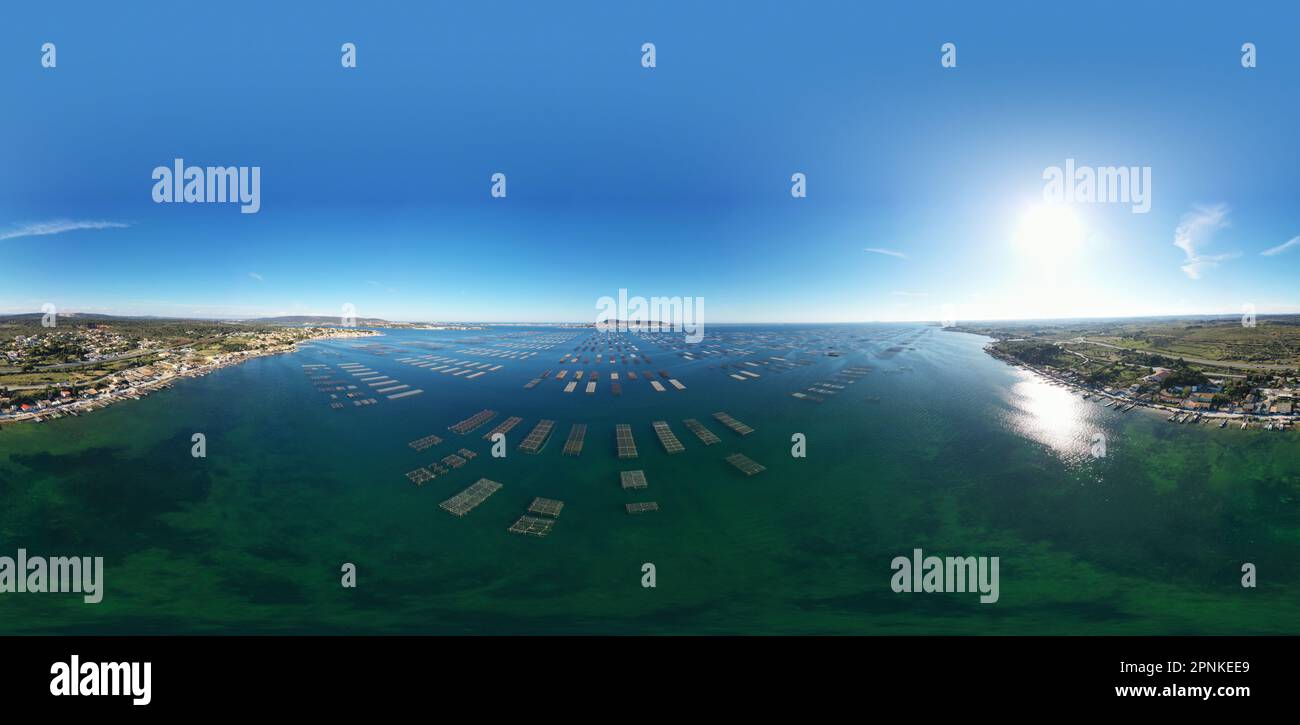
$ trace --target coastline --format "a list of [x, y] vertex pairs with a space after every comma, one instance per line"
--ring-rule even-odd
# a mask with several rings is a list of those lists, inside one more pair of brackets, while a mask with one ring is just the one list
[[38, 410], [24, 411], [11, 415], [0, 415], [0, 431], [3, 427], [25, 423], [39, 423], [69, 416], [77, 417], [125, 400], [139, 400], [153, 392], [169, 388], [180, 380], [201, 377], [217, 370], [238, 365], [253, 359], [268, 356], [297, 352], [299, 346], [320, 340], [384, 336], [382, 331], [366, 329], [362, 330], [335, 330], [328, 334], [311, 337], [285, 346], [230, 353], [230, 358], [212, 362], [179, 372], [170, 372], [154, 379], [102, 394], [92, 398], [60, 402]]
[[[1055, 374], [1051, 371], [996, 352], [991, 345], [986, 345], [983, 350], [992, 357], [1013, 367], [1020, 368], [1035, 374], [1055, 385], [1061, 385], [1090, 399], [1105, 399], [1119, 403], [1132, 404], [1123, 411], [1144, 408], [1159, 414], [1170, 414], [1168, 421], [1176, 424], [1222, 422], [1227, 424], [1219, 427], [1227, 427], [1235, 421], [1242, 424], [1238, 429], [1253, 428], [1285, 432], [1289, 426], [1300, 424], [1300, 416], [1277, 414], [1264, 415], [1236, 413], [1217, 411], [1194, 411], [1132, 396], [1119, 394], [1087, 386]], [[1188, 417], [1180, 421], [1174, 418], [1183, 415]], [[1119, 405], [1115, 405], [1114, 409], [1119, 409]]]

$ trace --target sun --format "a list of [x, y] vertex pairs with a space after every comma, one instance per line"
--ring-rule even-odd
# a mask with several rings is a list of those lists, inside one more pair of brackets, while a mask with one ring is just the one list
[[1082, 245], [1084, 238], [1083, 226], [1078, 217], [1069, 206], [1057, 204], [1040, 204], [1029, 207], [1022, 215], [1015, 236], [1015, 244], [1021, 254], [1028, 258], [1041, 262], [1053, 263], [1065, 261], [1074, 256]]

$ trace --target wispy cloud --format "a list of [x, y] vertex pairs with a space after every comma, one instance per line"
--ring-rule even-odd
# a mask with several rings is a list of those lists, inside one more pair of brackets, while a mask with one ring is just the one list
[[259, 282], [264, 282], [263, 276], [258, 273], [254, 272], [249, 272], [249, 277]]
[[1300, 236], [1296, 236], [1284, 243], [1275, 247], [1266, 250], [1260, 253], [1265, 256], [1274, 256], [1300, 244]]
[[41, 236], [57, 234], [75, 230], [94, 229], [126, 228], [131, 225], [125, 223], [106, 221], [82, 221], [63, 219], [51, 221], [25, 224], [10, 230], [0, 231], [0, 241], [31, 236]]
[[1191, 279], [1200, 279], [1203, 271], [1218, 266], [1219, 262], [1233, 258], [1236, 254], [1205, 255], [1201, 251], [1209, 245], [1215, 232], [1230, 225], [1227, 218], [1229, 210], [1226, 205], [1220, 204], [1209, 207], [1197, 207], [1183, 216], [1175, 232], [1174, 245], [1185, 251], [1185, 259], [1181, 269]]
[[902, 259], [908, 259], [907, 254], [893, 250], [881, 248], [865, 248], [864, 251], [872, 253], [896, 257]]

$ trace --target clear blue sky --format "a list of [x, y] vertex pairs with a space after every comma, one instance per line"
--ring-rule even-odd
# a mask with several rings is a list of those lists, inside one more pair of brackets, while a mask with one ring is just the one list
[[[593, 320], [597, 297], [618, 294], [704, 296], [709, 321], [814, 321], [1120, 315], [1299, 310], [1300, 243], [1266, 256], [1300, 234], [1300, 60], [1295, 3], [1000, 3], [709, 3], [303, 3], [236, 2], [22, 3], [11, 6], [0, 26], [0, 167], [0, 312], [36, 311], [47, 301], [64, 310], [173, 315], [335, 314], [349, 301], [361, 315], [410, 320]], [[1041, 254], [1016, 241], [1043, 191], [1042, 171], [1071, 157], [1081, 165], [1152, 167], [1151, 212], [1132, 215], [1127, 205], [1076, 205], [1071, 211], [1077, 243]], [[196, 164], [261, 166], [261, 212], [244, 215], [233, 205], [155, 204], [151, 171], [177, 157]], [[508, 199], [490, 199], [490, 174], [508, 174]], [[1258, 68], [1242, 69], [1240, 46], [1249, 40], [1258, 47]], [[808, 198], [790, 197], [793, 172], [808, 174]], [[358, 69], [341, 68], [339, 47], [357, 44]], [[940, 67], [940, 45], [957, 44], [957, 69]], [[643, 42], [656, 43], [657, 68], [640, 67]], [[57, 46], [57, 68], [40, 67], [44, 42]], [[1180, 224], [1190, 224], [1185, 248], [1174, 245]]]

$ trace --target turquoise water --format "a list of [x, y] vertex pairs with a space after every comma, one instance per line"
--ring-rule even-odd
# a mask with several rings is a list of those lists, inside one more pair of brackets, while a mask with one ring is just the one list
[[[589, 330], [496, 328], [480, 331], [388, 331], [384, 337], [313, 342], [297, 353], [257, 359], [85, 416], [0, 431], [0, 554], [105, 556], [105, 600], [88, 606], [73, 594], [0, 594], [0, 632], [859, 633], [1300, 633], [1300, 441], [1295, 434], [1174, 426], [1147, 412], [1112, 413], [984, 355], [984, 338], [911, 324], [852, 327], [713, 327], [699, 347], [627, 336], [654, 359], [649, 365], [558, 363]], [[900, 594], [890, 590], [891, 560], [916, 548], [938, 556], [999, 556], [1000, 601], [984, 605], [971, 593]], [[302, 366], [328, 363], [341, 380], [352, 361], [426, 391], [420, 395], [334, 411]], [[536, 495], [566, 503], [550, 536], [536, 539], [506, 532]], [[503, 365], [476, 380], [448, 376], [396, 361], [424, 354]], [[437, 506], [482, 476], [503, 483], [502, 489], [462, 519]], [[565, 394], [553, 375], [531, 390], [523, 387], [543, 369], [601, 370], [596, 395]], [[464, 467], [417, 488], [403, 474], [464, 447], [480, 454]], [[851, 366], [874, 370], [819, 405], [790, 396]], [[610, 395], [608, 372], [667, 370], [688, 389], [654, 392], [645, 380], [622, 380], [623, 395]], [[718, 365], [772, 357], [809, 362], [740, 382]], [[457, 351], [528, 344], [567, 338], [526, 361], [476, 356]], [[522, 417], [503, 460], [490, 457], [483, 433], [511, 414]], [[540, 417], [558, 421], [548, 445], [535, 457], [515, 448]], [[641, 457], [620, 462], [613, 447], [615, 423], [632, 424]], [[500, 411], [496, 420], [462, 438], [446, 428], [485, 407]], [[652, 420], [667, 420], [687, 451], [668, 456], [650, 430]], [[586, 447], [577, 459], [560, 454], [571, 423], [587, 423]], [[748, 479], [722, 459], [739, 451], [768, 469]], [[636, 493], [620, 489], [619, 470], [644, 469], [650, 488]], [[681, 422], [696, 417], [722, 440], [706, 448]], [[722, 410], [757, 430], [743, 439], [713, 419]], [[659, 512], [629, 516], [625, 502], [658, 501]], [[357, 588], [340, 587], [341, 563], [357, 564]], [[1242, 562], [1258, 566], [1259, 587], [1240, 586]], [[420, 453], [405, 444], [431, 433], [445, 442]], [[792, 434], [807, 436], [807, 458], [791, 457]], [[190, 456], [195, 431], [207, 437], [207, 458]], [[657, 587], [642, 588], [642, 563], [656, 565]], [[1105, 435], [1106, 457], [1090, 455], [1095, 433]], [[720, 353], [688, 361], [676, 348]]]

